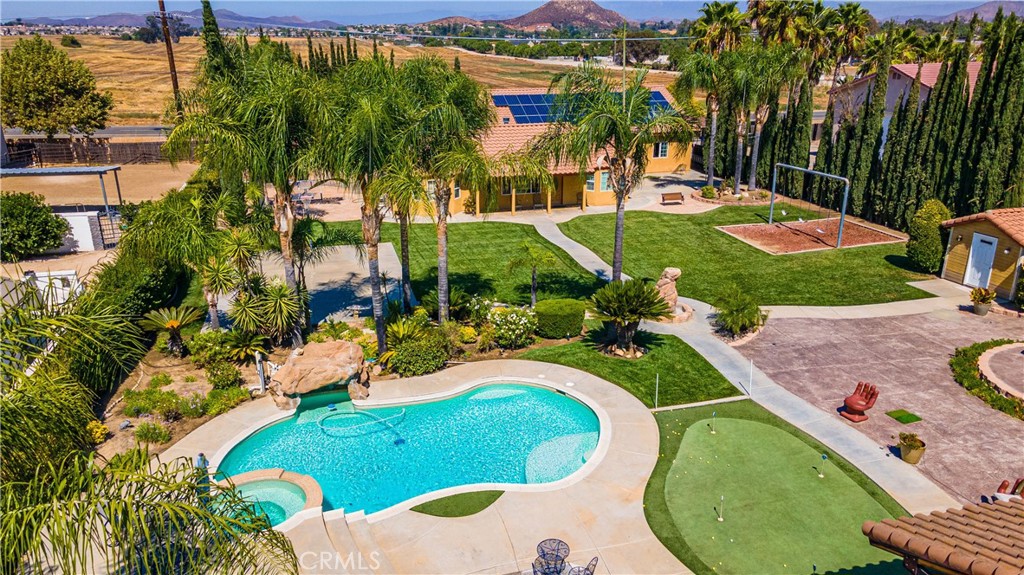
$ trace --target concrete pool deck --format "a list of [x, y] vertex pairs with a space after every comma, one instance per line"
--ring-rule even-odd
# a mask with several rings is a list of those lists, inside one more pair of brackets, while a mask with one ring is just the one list
[[[642, 505], [645, 487], [659, 455], [659, 427], [649, 410], [628, 392], [595, 376], [567, 367], [520, 360], [492, 360], [458, 365], [428, 376], [376, 382], [371, 385], [371, 401], [413, 400], [420, 396], [452, 392], [482, 379], [500, 381], [504, 378], [536, 383], [586, 398], [604, 411], [610, 424], [600, 432], [609, 438], [604, 456], [586, 474], [575, 474], [544, 492], [520, 492], [510, 488], [489, 508], [469, 517], [441, 518], [406, 510], [369, 515], [336, 511], [312, 515], [285, 531], [292, 541], [303, 573], [411, 573], [424, 574], [529, 572], [539, 541], [554, 537], [566, 541], [571, 548], [570, 563], [584, 565], [594, 556], [599, 557], [598, 573], [682, 574], [691, 572], [664, 547], [648, 526]], [[240, 432], [281, 413], [269, 398], [260, 398], [210, 421], [164, 452], [160, 458], [193, 457], [200, 451], [211, 457], [237, 438]]]

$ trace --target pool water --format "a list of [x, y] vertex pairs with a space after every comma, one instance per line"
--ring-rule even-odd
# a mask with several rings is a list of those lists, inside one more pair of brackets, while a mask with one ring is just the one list
[[232, 449], [218, 468], [228, 476], [264, 468], [280, 468], [314, 477], [323, 489], [325, 509], [376, 512], [424, 493], [455, 486], [482, 483], [534, 484], [558, 481], [580, 468], [598, 445], [599, 423], [595, 412], [577, 400], [549, 389], [519, 384], [491, 384], [436, 402], [384, 408], [356, 409], [343, 393], [306, 398], [294, 416], [255, 432]]
[[259, 510], [266, 514], [272, 525], [278, 525], [305, 507], [306, 501], [305, 493], [302, 488], [295, 484], [287, 481], [274, 479], [267, 479], [254, 481], [236, 486], [236, 490], [246, 499], [254, 503]]

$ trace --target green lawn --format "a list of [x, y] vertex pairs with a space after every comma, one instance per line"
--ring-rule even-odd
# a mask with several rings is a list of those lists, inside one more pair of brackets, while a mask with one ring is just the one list
[[411, 508], [416, 512], [439, 517], [463, 517], [476, 514], [493, 504], [505, 492], [496, 490], [490, 490], [453, 495], [426, 502]]
[[[451, 285], [460, 287], [469, 294], [485, 295], [506, 303], [523, 304], [530, 302], [530, 272], [526, 268], [508, 272], [507, 263], [523, 241], [542, 246], [554, 254], [558, 262], [553, 268], [539, 271], [539, 299], [568, 298], [581, 299], [589, 296], [604, 283], [585, 270], [563, 251], [543, 238], [530, 225], [496, 222], [481, 222], [449, 225], [449, 274]], [[431, 224], [415, 224], [410, 229], [410, 261], [414, 291], [420, 297], [437, 287], [437, 247], [435, 226]], [[399, 252], [399, 229], [397, 224], [386, 223], [382, 230], [382, 241], [394, 243], [395, 251]], [[330, 225], [358, 228], [359, 222], [343, 222]]]
[[[703, 214], [679, 215], [639, 211], [627, 212], [624, 245], [624, 271], [634, 277], [657, 279], [665, 267], [679, 267], [683, 273], [677, 284], [681, 294], [712, 303], [724, 286], [733, 282], [752, 294], [761, 305], [857, 305], [929, 297], [927, 293], [909, 286], [905, 282], [931, 277], [910, 271], [903, 244], [891, 244], [773, 256], [744, 243], [718, 230], [715, 226], [766, 221], [767, 207], [726, 206]], [[578, 217], [558, 225], [565, 234], [593, 250], [607, 262], [612, 262], [614, 213]], [[786, 205], [787, 219], [816, 217], [813, 213]]]
[[[683, 563], [699, 574], [791, 573], [812, 574], [815, 565], [818, 573], [895, 574], [903, 571], [897, 558], [871, 546], [860, 530], [862, 522], [905, 514], [904, 509], [862, 473], [809, 436], [748, 400], [698, 408], [655, 413], [661, 431], [661, 455], [645, 492], [645, 509], [650, 526], [657, 536]], [[715, 434], [709, 433], [712, 413], [716, 411]], [[821, 453], [828, 453], [828, 463], [822, 466]], [[818, 468], [822, 468], [825, 478], [818, 478]], [[725, 521], [716, 521], [720, 509]]]
[[702, 356], [677, 337], [640, 331], [637, 342], [649, 349], [649, 353], [639, 359], [625, 359], [607, 355], [598, 350], [593, 331], [582, 341], [531, 350], [517, 357], [522, 359], [549, 362], [583, 370], [615, 384], [630, 392], [649, 407], [654, 407], [656, 376], [660, 374], [658, 405], [669, 406], [739, 395], [739, 391], [732, 385]]

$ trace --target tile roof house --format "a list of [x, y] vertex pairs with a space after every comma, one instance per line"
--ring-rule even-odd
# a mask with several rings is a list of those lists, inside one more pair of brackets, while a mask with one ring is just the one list
[[1024, 499], [1017, 498], [1009, 501], [968, 505], [963, 508], [874, 522], [870, 521], [863, 523], [862, 530], [872, 545], [903, 557], [903, 565], [913, 574], [940, 573], [970, 575], [1018, 575], [1024, 572]]
[[[554, 188], [542, 191], [538, 185], [524, 186], [520, 189], [510, 184], [486, 205], [482, 207], [480, 193], [456, 188], [452, 193], [451, 212], [511, 211], [514, 215], [517, 209], [526, 209], [576, 206], [584, 210], [591, 205], [613, 205], [615, 200], [602, 155], [595, 154], [582, 174], [578, 166], [570, 163], [553, 163], [548, 167], [554, 178]], [[498, 122], [480, 138], [484, 152], [493, 157], [503, 153], [522, 151], [549, 127], [550, 111], [554, 98], [545, 88], [493, 89], [491, 96]], [[648, 153], [648, 174], [669, 173], [690, 167], [691, 146], [666, 141], [656, 143]], [[667, 106], [675, 105], [669, 91], [662, 87], [654, 87], [652, 91], [652, 103]]]
[[[877, 74], [870, 74], [834, 88], [830, 91], [834, 96], [834, 125], [838, 126], [840, 120], [846, 114], [855, 113], [863, 104], [870, 92]], [[892, 115], [898, 102], [902, 102], [909, 94], [919, 66], [915, 63], [908, 64], [895, 64], [890, 67], [887, 77], [886, 114], [887, 119]], [[927, 100], [938, 79], [942, 63], [933, 62], [921, 64], [921, 77], [920, 102]], [[968, 84], [971, 95], [973, 92], [982, 62], [972, 61], [967, 63]]]
[[991, 210], [944, 221], [942, 226], [950, 231], [941, 277], [945, 279], [971, 287], [983, 287], [995, 290], [998, 296], [1012, 300], [1016, 295], [1024, 261], [1024, 207]]

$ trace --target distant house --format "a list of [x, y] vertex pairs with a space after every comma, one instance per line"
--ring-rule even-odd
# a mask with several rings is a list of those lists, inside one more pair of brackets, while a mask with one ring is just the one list
[[[844, 116], [856, 114], [870, 93], [878, 74], [870, 74], [834, 88], [831, 92], [834, 96], [834, 127], [837, 127]], [[909, 96], [918, 68], [916, 63], [891, 65], [887, 75], [886, 110], [884, 122], [886, 126], [897, 105]], [[920, 102], [927, 100], [938, 79], [942, 64], [933, 62], [921, 64], [921, 79]], [[967, 64], [970, 94], [972, 94], [981, 65], [977, 60]]]
[[1011, 299], [1015, 297], [1018, 279], [1024, 259], [1024, 208], [1008, 208], [991, 210], [945, 221], [942, 225], [949, 230], [950, 235], [941, 276], [945, 279], [971, 287], [983, 287], [995, 290], [1000, 297]]

